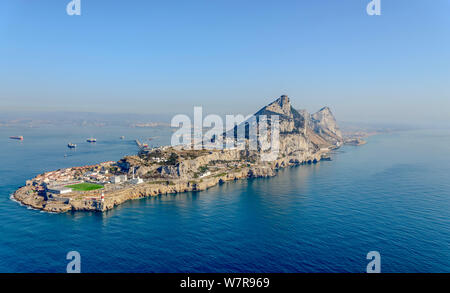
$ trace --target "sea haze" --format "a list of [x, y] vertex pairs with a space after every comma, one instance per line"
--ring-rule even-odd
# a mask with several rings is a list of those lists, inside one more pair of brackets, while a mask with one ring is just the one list
[[[450, 130], [419, 130], [389, 133], [370, 137], [367, 144], [359, 147], [346, 146], [332, 154], [333, 160], [281, 170], [274, 178], [243, 180], [216, 186], [206, 191], [160, 196], [127, 202], [113, 210], [103, 213], [80, 213], [50, 214], [28, 209], [11, 200], [10, 195], [27, 180], [43, 172], [65, 167], [117, 160], [126, 154], [134, 154], [137, 150], [133, 139], [154, 138], [148, 143], [157, 145], [169, 143], [171, 131], [164, 128], [103, 127], [99, 128], [65, 126], [30, 128], [0, 127], [0, 225], [2, 229], [0, 240], [0, 272], [65, 272], [67, 252], [75, 250], [81, 253], [81, 272], [365, 272], [367, 252], [375, 250], [381, 253], [381, 272], [450, 272], [450, 183], [448, 179], [450, 172]], [[23, 142], [7, 139], [12, 135], [24, 135]], [[97, 144], [84, 143], [90, 135], [99, 139]], [[77, 150], [71, 151], [66, 146], [68, 142], [78, 143]], [[125, 140], [118, 139], [124, 134]]]

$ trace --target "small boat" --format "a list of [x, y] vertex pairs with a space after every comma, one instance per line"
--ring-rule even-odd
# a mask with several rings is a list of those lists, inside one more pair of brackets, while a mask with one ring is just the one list
[[125, 136], [121, 136], [120, 139], [123, 140], [125, 139]]
[[96, 138], [89, 138], [88, 137], [87, 142], [91, 143], [95, 143], [97, 141]]
[[77, 145], [72, 143], [70, 143], [66, 146], [68, 146], [68, 148], [72, 148], [72, 149], [77, 147]]
[[18, 140], [24, 141], [22, 140], [24, 139], [23, 136], [11, 136], [8, 138]]

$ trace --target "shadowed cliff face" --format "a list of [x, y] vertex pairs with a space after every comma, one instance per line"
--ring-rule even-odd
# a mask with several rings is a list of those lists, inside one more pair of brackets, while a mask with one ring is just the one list
[[255, 116], [267, 114], [277, 114], [283, 116], [287, 116], [284, 118], [291, 118], [293, 117], [292, 110], [293, 110], [289, 99], [286, 95], [284, 95], [279, 98], [275, 100], [275, 101], [264, 107], [256, 113], [255, 112]]
[[269, 122], [271, 121], [270, 116], [273, 115], [278, 115], [280, 124], [280, 132], [285, 134], [294, 132], [299, 133], [303, 133], [305, 125], [305, 120], [303, 116], [291, 106], [290, 100], [288, 96], [282, 94], [282, 96], [270, 104], [264, 107], [253, 115], [257, 117], [263, 115], [267, 116]]

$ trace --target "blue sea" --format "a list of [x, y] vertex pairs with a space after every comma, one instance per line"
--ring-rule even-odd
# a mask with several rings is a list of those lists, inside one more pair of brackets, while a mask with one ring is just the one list
[[[10, 195], [27, 180], [42, 172], [67, 167], [120, 159], [123, 155], [136, 153], [135, 138], [142, 140], [153, 137], [148, 143], [156, 145], [169, 143], [170, 130], [164, 129], [62, 127], [21, 128], [0, 127], [0, 272], [66, 272], [66, 253], [77, 250], [81, 256], [81, 272], [365, 272], [368, 261], [365, 257], [369, 251], [378, 251], [381, 256], [381, 272], [450, 272], [450, 130], [423, 130], [392, 133], [369, 137], [368, 144], [358, 147], [346, 146], [332, 154], [332, 161], [281, 170], [275, 178], [243, 180], [217, 186], [205, 191], [161, 196], [128, 202], [106, 213], [84, 213], [49, 214], [26, 208], [11, 200]], [[23, 135], [26, 139], [21, 142], [8, 139], [12, 135]], [[98, 138], [97, 144], [85, 144], [85, 139], [91, 136]], [[72, 151], [66, 148], [68, 142], [78, 143], [78, 148]]]

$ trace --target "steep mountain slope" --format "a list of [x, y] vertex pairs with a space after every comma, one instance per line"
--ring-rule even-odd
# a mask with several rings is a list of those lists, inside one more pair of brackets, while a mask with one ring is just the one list
[[328, 141], [333, 144], [342, 143], [343, 139], [342, 134], [338, 126], [335, 118], [331, 111], [327, 106], [317, 112], [311, 115], [311, 126], [315, 132]]
[[305, 110], [297, 110], [292, 107], [288, 96], [284, 95], [255, 113], [256, 118], [262, 115], [267, 115], [270, 122], [270, 115], [278, 115], [280, 123], [280, 141], [282, 146], [281, 151], [285, 155], [297, 152], [312, 151], [322, 148], [332, 148], [341, 145], [343, 140], [342, 135], [337, 125], [336, 120], [331, 111], [328, 107], [324, 107], [318, 112], [311, 115]]
[[[217, 142], [221, 145], [229, 144], [231, 139], [236, 147], [227, 148], [218, 152], [207, 152], [192, 159], [185, 159], [175, 164], [168, 164], [157, 167], [156, 171], [158, 176], [165, 178], [190, 178], [201, 166], [205, 166], [214, 161], [232, 162], [239, 161], [261, 166], [271, 162], [273, 166], [284, 166], [320, 160], [329, 150], [340, 146], [341, 135], [333, 115], [329, 109], [325, 108], [312, 115], [303, 110], [298, 111], [292, 107], [289, 97], [284, 95], [258, 111], [250, 118], [224, 133], [221, 137], [216, 137], [213, 142], [207, 137], [203, 142], [203, 148], [211, 150], [218, 150], [212, 146]], [[272, 134], [273, 119], [279, 119], [279, 136]], [[138, 172], [143, 174], [153, 170], [141, 166]], [[266, 134], [265, 139], [257, 139], [257, 135], [261, 136], [262, 132]], [[267, 124], [262, 127], [263, 116], [266, 118]], [[182, 152], [178, 150], [181, 157]]]

